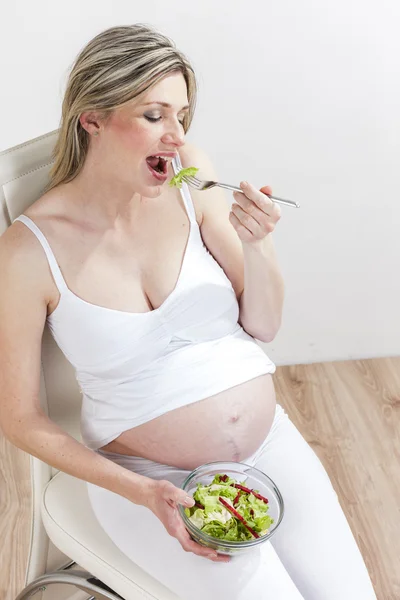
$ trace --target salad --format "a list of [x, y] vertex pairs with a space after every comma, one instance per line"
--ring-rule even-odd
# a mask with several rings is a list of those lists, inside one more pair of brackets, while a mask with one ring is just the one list
[[182, 186], [182, 181], [183, 177], [188, 176], [194, 176], [199, 170], [198, 168], [194, 167], [190, 167], [188, 168], [182, 169], [173, 177], [169, 183], [169, 186], [173, 187], [175, 186], [179, 188], [183, 187]]
[[185, 514], [194, 525], [204, 533], [219, 539], [238, 542], [261, 537], [266, 534], [274, 521], [268, 514], [268, 499], [259, 494], [257, 490], [250, 489], [224, 474], [216, 474], [210, 485], [205, 486], [199, 483], [193, 497], [196, 503], [193, 507], [185, 509]]

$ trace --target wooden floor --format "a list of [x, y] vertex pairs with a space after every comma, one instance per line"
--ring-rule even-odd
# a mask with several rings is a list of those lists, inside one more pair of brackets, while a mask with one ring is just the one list
[[[400, 358], [367, 360], [284, 367], [277, 368], [275, 382], [279, 400], [303, 435], [319, 456], [328, 471], [365, 560], [379, 600], [400, 600]], [[30, 510], [30, 492], [28, 456], [9, 445], [0, 435], [0, 600], [13, 600], [23, 584], [29, 534]]]

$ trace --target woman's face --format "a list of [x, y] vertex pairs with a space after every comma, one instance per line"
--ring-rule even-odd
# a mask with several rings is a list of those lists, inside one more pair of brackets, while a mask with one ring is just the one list
[[[156, 197], [161, 194], [163, 185], [173, 176], [171, 160], [184, 143], [185, 137], [182, 121], [188, 108], [187, 88], [183, 75], [178, 72], [167, 76], [148, 91], [140, 100], [136, 99], [127, 105], [118, 109], [102, 124], [98, 136], [92, 139], [100, 153], [100, 159], [112, 178], [116, 177], [123, 186], [127, 185], [134, 192], [146, 197]], [[160, 161], [153, 157], [169, 153], [168, 162]]]

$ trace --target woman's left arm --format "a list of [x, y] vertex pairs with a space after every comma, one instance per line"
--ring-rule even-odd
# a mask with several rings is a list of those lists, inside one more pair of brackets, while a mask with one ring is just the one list
[[[269, 342], [274, 338], [280, 327], [284, 292], [283, 280], [277, 262], [271, 234], [280, 217], [280, 208], [265, 195], [272, 193], [270, 187], [263, 187], [260, 191], [250, 184], [241, 187], [244, 193], [234, 192], [234, 201], [231, 212], [223, 190], [216, 187], [204, 193], [190, 189], [199, 218], [201, 233], [206, 246], [223, 269], [230, 280], [237, 296], [240, 310], [239, 321], [245, 331], [260, 341]], [[179, 152], [184, 167], [195, 166], [200, 169], [200, 176], [205, 175], [210, 179], [218, 181], [217, 175], [211, 162], [205, 153], [186, 143]]]
[[244, 193], [234, 192], [234, 200], [229, 219], [242, 243], [244, 263], [244, 288], [239, 300], [241, 324], [249, 334], [264, 342], [272, 341], [280, 328], [284, 295], [284, 288], [283, 279], [278, 265], [274, 246], [271, 234], [280, 218], [280, 207], [268, 198], [267, 194], [272, 194], [271, 187], [265, 186], [259, 191], [252, 185], [243, 181], [240, 186]]

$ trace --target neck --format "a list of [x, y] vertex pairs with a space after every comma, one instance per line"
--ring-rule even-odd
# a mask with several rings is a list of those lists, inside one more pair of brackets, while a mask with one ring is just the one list
[[143, 205], [149, 200], [133, 190], [131, 186], [108, 171], [104, 166], [104, 162], [95, 158], [89, 153], [82, 169], [78, 176], [67, 185], [73, 193], [73, 198], [80, 211], [84, 213], [88, 220], [106, 228], [116, 228], [120, 225], [128, 224], [134, 220]]

